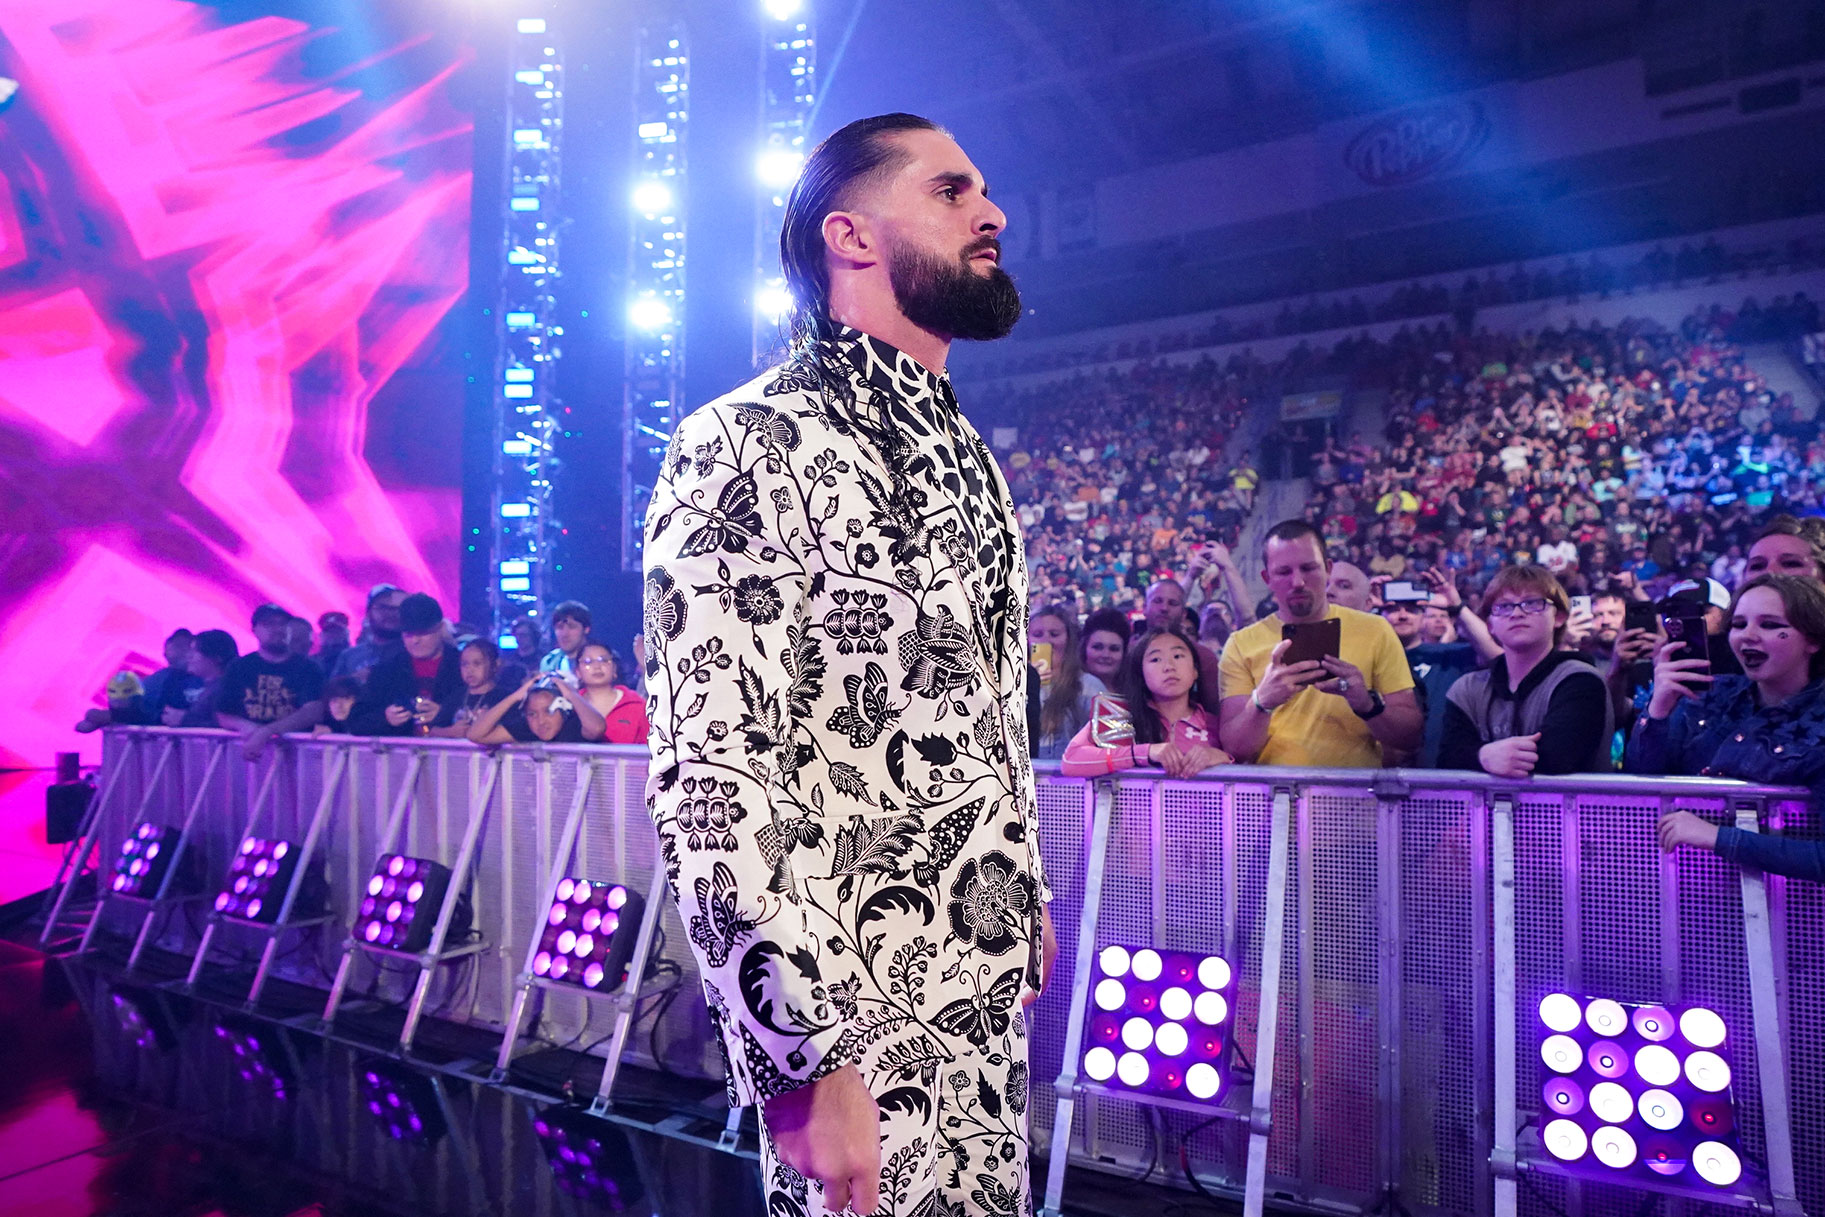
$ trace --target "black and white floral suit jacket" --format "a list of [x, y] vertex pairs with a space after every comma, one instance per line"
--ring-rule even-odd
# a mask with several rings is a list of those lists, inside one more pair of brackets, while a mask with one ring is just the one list
[[849, 329], [819, 347], [824, 377], [801, 358], [690, 414], [673, 438], [646, 522], [644, 620], [652, 759], [647, 800], [729, 1064], [731, 1102], [754, 1103], [854, 1062], [878, 1085], [913, 1080], [1007, 1033], [1024, 988], [1037, 980], [1038, 914], [1044, 896], [1025, 723], [1026, 564], [1008, 489], [981, 439], [957, 409], [948, 381], [880, 341]]

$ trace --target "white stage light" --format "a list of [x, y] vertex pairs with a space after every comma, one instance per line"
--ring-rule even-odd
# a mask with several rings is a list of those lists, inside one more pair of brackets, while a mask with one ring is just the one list
[[1539, 1013], [1542, 1020], [1553, 1032], [1566, 1033], [1574, 1031], [1582, 1020], [1583, 1012], [1578, 1002], [1567, 994], [1553, 993], [1542, 999], [1539, 1006]]
[[1150, 1067], [1145, 1057], [1138, 1052], [1129, 1052], [1122, 1055], [1117, 1064], [1117, 1076], [1122, 1083], [1131, 1087], [1139, 1087], [1146, 1083], [1150, 1074]]
[[1615, 1124], [1626, 1120], [1634, 1113], [1635, 1104], [1631, 1095], [1625, 1088], [1615, 1082], [1601, 1082], [1591, 1088], [1588, 1101], [1592, 1112], [1605, 1122]]
[[1232, 977], [1232, 970], [1226, 960], [1215, 956], [1210, 956], [1201, 961], [1198, 967], [1198, 975], [1200, 983], [1209, 989], [1218, 990], [1226, 988], [1229, 984]]
[[1736, 1182], [1741, 1177], [1741, 1162], [1735, 1152], [1720, 1142], [1708, 1141], [1700, 1144], [1693, 1152], [1693, 1166], [1705, 1181], [1717, 1186], [1727, 1186]]
[[1123, 946], [1111, 945], [1104, 948], [1099, 955], [1099, 965], [1106, 976], [1120, 978], [1128, 973], [1130, 966], [1130, 954]]
[[[796, 310], [796, 300], [782, 284], [764, 283], [758, 287], [755, 296], [755, 310], [758, 315], [777, 322]], [[1123, 974], [1127, 971], [1127, 953], [1124, 948], [1114, 946], [1104, 949], [1105, 957], [1111, 951], [1121, 952]], [[1114, 976], [1122, 973], [1109, 972]], [[1111, 971], [1105, 966], [1105, 972]]]
[[778, 21], [787, 21], [798, 15], [803, 9], [803, 0], [763, 0], [763, 7], [768, 15]]
[[1656, 1088], [1644, 1092], [1640, 1098], [1638, 1108], [1642, 1119], [1652, 1128], [1662, 1131], [1676, 1130], [1684, 1118], [1684, 1109], [1678, 1098], [1666, 1090]]
[[1677, 1081], [1680, 1072], [1678, 1059], [1668, 1048], [1658, 1044], [1650, 1044], [1638, 1050], [1634, 1059], [1635, 1071], [1643, 1080], [1656, 1087], [1665, 1087]]
[[1085, 1054], [1084, 1061], [1085, 1072], [1094, 1080], [1104, 1082], [1113, 1077], [1116, 1069], [1116, 1058], [1112, 1051], [1104, 1047], [1094, 1047]]
[[1191, 1016], [1193, 1009], [1193, 1000], [1187, 990], [1181, 987], [1175, 986], [1162, 993], [1160, 1000], [1160, 1012], [1166, 1017], [1175, 1021], [1185, 1019]]
[[1221, 1088], [1222, 1081], [1220, 1073], [1208, 1063], [1200, 1062], [1191, 1066], [1186, 1072], [1185, 1081], [1187, 1091], [1195, 1098], [1206, 1101], [1216, 1096]]
[[804, 165], [804, 154], [788, 148], [772, 147], [763, 151], [757, 159], [757, 176], [762, 184], [772, 189], [782, 191], [790, 189], [797, 181]]
[[1685, 1075], [1692, 1085], [1711, 1094], [1721, 1092], [1729, 1087], [1731, 1079], [1730, 1069], [1720, 1056], [1708, 1051], [1697, 1051], [1687, 1057], [1685, 1063]]
[[1621, 1034], [1627, 1028], [1628, 1022], [1627, 1016], [1620, 1004], [1610, 999], [1598, 999], [1592, 1001], [1585, 1010], [1585, 1019], [1591, 1030], [1602, 1036], [1611, 1037]]
[[1129, 1019], [1124, 1023], [1122, 1030], [1122, 1039], [1125, 1046], [1136, 1052], [1143, 1051], [1152, 1045], [1154, 1036], [1152, 1025], [1146, 1018], [1137, 1016]]
[[1544, 1063], [1556, 1072], [1566, 1074], [1574, 1072], [1582, 1063], [1583, 1051], [1576, 1041], [1565, 1035], [1555, 1035], [1547, 1038], [1542, 1044], [1541, 1053]]
[[1132, 966], [1134, 976], [1139, 980], [1146, 982], [1156, 981], [1163, 972], [1163, 961], [1157, 952], [1149, 948], [1144, 948], [1133, 955]]
[[1113, 1011], [1120, 1008], [1126, 1000], [1126, 991], [1121, 982], [1111, 978], [1107, 978], [1098, 983], [1094, 993], [1094, 998], [1098, 1007], [1106, 1011]]
[[654, 297], [641, 297], [631, 302], [628, 311], [629, 322], [636, 328], [648, 332], [655, 332], [663, 329], [673, 322], [673, 314], [669, 305], [664, 301]]
[[1195, 998], [1194, 1009], [1198, 1021], [1208, 1026], [1218, 1026], [1226, 1020], [1228, 1013], [1227, 1003], [1220, 994], [1213, 992], [1206, 992]]
[[1637, 1148], [1633, 1138], [1623, 1129], [1611, 1126], [1599, 1129], [1591, 1138], [1591, 1146], [1594, 1156], [1605, 1165], [1618, 1169], [1628, 1167], [1636, 1161]]
[[1685, 1011], [1679, 1018], [1679, 1027], [1682, 1035], [1695, 1047], [1705, 1049], [1714, 1049], [1723, 1043], [1725, 1038], [1725, 1026], [1720, 1016], [1707, 1008], [1695, 1007]]
[[669, 210], [673, 206], [674, 196], [672, 190], [666, 183], [655, 179], [646, 179], [637, 184], [632, 193], [632, 205], [638, 211], [650, 217]]
[[1585, 1155], [1589, 1146], [1588, 1136], [1580, 1125], [1569, 1119], [1556, 1119], [1547, 1124], [1542, 1134], [1545, 1147], [1554, 1157], [1567, 1162], [1577, 1161]]
[[1155, 1046], [1161, 1054], [1170, 1057], [1175, 1057], [1184, 1053], [1189, 1046], [1189, 1037], [1184, 1027], [1177, 1023], [1170, 1023], [1159, 1028], [1155, 1035]]

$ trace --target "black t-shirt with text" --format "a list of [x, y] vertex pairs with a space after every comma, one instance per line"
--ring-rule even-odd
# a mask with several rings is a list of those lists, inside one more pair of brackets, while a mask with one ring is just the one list
[[321, 696], [324, 678], [321, 669], [307, 657], [296, 656], [277, 662], [268, 661], [256, 652], [239, 658], [230, 665], [224, 675], [216, 707], [221, 712], [262, 724], [277, 722]]

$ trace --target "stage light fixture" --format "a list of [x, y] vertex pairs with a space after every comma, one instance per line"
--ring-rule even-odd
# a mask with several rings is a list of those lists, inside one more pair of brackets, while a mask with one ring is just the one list
[[804, 155], [800, 152], [785, 147], [771, 147], [764, 150], [757, 159], [757, 176], [762, 184], [774, 190], [788, 190], [795, 184], [804, 167]]
[[[434, 926], [452, 876], [448, 868], [437, 862], [395, 854], [384, 855], [364, 889], [353, 928], [356, 941], [374, 947], [411, 954], [421, 952], [429, 946]], [[456, 939], [466, 935], [471, 921], [470, 902], [464, 893], [454, 911], [448, 938]]]
[[1715, 1011], [1697, 1006], [1678, 1013], [1661, 1004], [1627, 1004], [1606, 998], [1582, 999], [1555, 992], [1541, 999], [1537, 1009], [1543, 1067], [1540, 1139], [1546, 1153], [1564, 1163], [1581, 1163], [1577, 1172], [1604, 1179], [1639, 1171], [1642, 1178], [1678, 1179], [1702, 1198], [1706, 1188], [1732, 1185], [1741, 1175], [1740, 1157], [1731, 1137], [1734, 1127], [1729, 1064], [1717, 1050], [1727, 1038], [1723, 1021]]
[[296, 873], [300, 850], [296, 843], [250, 836], [243, 840], [230, 865], [226, 883], [214, 902], [214, 911], [227, 917], [269, 924], [275, 921]]
[[576, 1107], [546, 1108], [533, 1116], [534, 1131], [546, 1155], [558, 1191], [579, 1199], [594, 1201], [612, 1212], [626, 1211], [639, 1204], [645, 1193], [627, 1139], [619, 1128]]
[[765, 282], [760, 285], [755, 294], [755, 307], [757, 315], [777, 322], [796, 310], [796, 301], [784, 284], [777, 282]]
[[177, 826], [143, 822], [123, 841], [110, 884], [111, 890], [116, 894], [137, 899], [150, 899], [157, 896], [182, 834]]
[[674, 319], [672, 308], [665, 301], [652, 296], [642, 296], [629, 303], [628, 314], [629, 323], [639, 330], [650, 333], [658, 332], [671, 325]]
[[656, 179], [646, 179], [637, 184], [632, 193], [632, 204], [636, 210], [649, 217], [653, 217], [673, 207], [674, 193], [667, 184]]
[[428, 1144], [442, 1137], [447, 1130], [435, 1084], [430, 1078], [388, 1060], [373, 1057], [358, 1066], [358, 1086], [360, 1097], [372, 1117], [391, 1140]]
[[1721, 1142], [1705, 1141], [1694, 1149], [1692, 1159], [1693, 1166], [1701, 1178], [1715, 1186], [1728, 1186], [1735, 1183], [1741, 1176], [1742, 1171], [1740, 1158], [1731, 1147]]
[[1103, 1084], [1167, 1097], [1207, 1102], [1218, 1100], [1227, 1088], [1227, 1065], [1232, 1029], [1234, 969], [1219, 957], [1147, 947], [1109, 945], [1098, 952], [1082, 1070], [1090, 1080]]
[[564, 878], [557, 884], [532, 967], [536, 976], [605, 993], [615, 991], [625, 982], [629, 962], [645, 911], [643, 896], [623, 886], [581, 878]]
[[803, 0], [764, 0], [763, 6], [767, 14], [775, 20], [783, 22], [790, 20], [795, 17], [803, 10]]

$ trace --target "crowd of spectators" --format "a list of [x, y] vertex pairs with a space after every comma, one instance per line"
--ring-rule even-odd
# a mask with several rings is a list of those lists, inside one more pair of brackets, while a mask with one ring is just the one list
[[[1446, 318], [1467, 327], [1479, 309], [1529, 301], [1600, 299], [1780, 270], [1799, 271], [1825, 266], [1825, 242], [1802, 236], [1783, 242], [1725, 246], [1714, 239], [1653, 247], [1632, 260], [1597, 253], [1566, 259], [1555, 268], [1538, 265], [1470, 273], [1454, 287], [1444, 280], [1404, 283], [1379, 295], [1356, 293], [1287, 304], [1271, 316], [1211, 317], [1194, 328], [1173, 328], [1166, 322], [1146, 336], [1112, 339], [1081, 347], [1022, 352], [1017, 348], [984, 361], [984, 375], [1005, 376], [1057, 371], [1112, 361], [1147, 359], [1180, 351], [1391, 322]], [[1758, 327], [1753, 313], [1727, 336], [1736, 341], [1757, 341], [1774, 335]]]
[[538, 622], [524, 618], [509, 630], [517, 646], [504, 654], [496, 641], [472, 626], [449, 621], [436, 598], [380, 583], [369, 591], [359, 634], [351, 640], [347, 615], [337, 610], [321, 614], [316, 625], [273, 603], [255, 607], [250, 623], [257, 647], [240, 655], [233, 637], [224, 629], [174, 630], [164, 645], [165, 667], [143, 677], [121, 671], [107, 685], [108, 707], [88, 710], [76, 729], [87, 732], [109, 724], [230, 729], [242, 737], [244, 754], [258, 757], [276, 736], [293, 733], [457, 738], [488, 746], [512, 741], [644, 743], [648, 730], [643, 693], [620, 682], [623, 671], [640, 677], [591, 631], [592, 613], [578, 601], [563, 601], [549, 614], [554, 647], [544, 652]]

